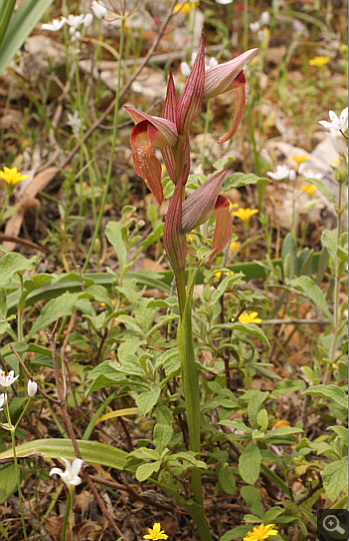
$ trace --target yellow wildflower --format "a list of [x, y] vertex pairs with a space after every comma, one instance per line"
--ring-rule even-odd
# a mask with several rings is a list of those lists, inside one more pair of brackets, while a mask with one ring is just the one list
[[12, 168], [12, 169], [5, 167], [4, 166], [4, 170], [0, 172], [0, 178], [2, 179], [11, 187], [24, 180], [30, 176], [31, 175], [21, 175], [21, 173], [17, 171], [17, 167]]
[[246, 324], [258, 323], [262, 323], [262, 319], [258, 318], [258, 312], [243, 312], [238, 318], [241, 323]]
[[342, 44], [340, 47], [340, 51], [343, 55], [347, 55], [348, 53], [348, 45], [346, 44]]
[[253, 532], [248, 532], [247, 536], [245, 537], [243, 541], [263, 541], [267, 539], [269, 537], [273, 535], [277, 535], [278, 531], [273, 529], [275, 525], [275, 524], [266, 525], [262, 524], [261, 525], [253, 528]]
[[193, 9], [199, 5], [199, 1], [193, 1], [191, 2], [185, 2], [183, 5], [183, 2], [179, 2], [179, 3], [175, 5], [173, 12], [175, 13], [179, 12], [187, 14], [188, 13]]
[[252, 209], [248, 208], [244, 209], [245, 208], [240, 208], [236, 211], [232, 212], [232, 215], [237, 217], [241, 219], [244, 222], [248, 222], [252, 215], [253, 215], [259, 212], [257, 209]]
[[191, 244], [193, 242], [194, 234], [188, 234], [187, 237], [188, 235], [188, 239]]
[[307, 155], [292, 155], [291, 158], [294, 161], [299, 165], [305, 162], [306, 161], [311, 160], [311, 157]]
[[164, 530], [161, 530], [161, 526], [160, 523], [155, 523], [152, 529], [148, 527], [148, 530], [149, 534], [143, 536], [144, 539], [155, 540], [160, 540], [165, 539], [165, 541], [168, 537], [164, 532]]
[[324, 66], [330, 61], [330, 57], [326, 56], [317, 56], [312, 59], [309, 60], [309, 64], [312, 66], [315, 66], [320, 68]]
[[224, 274], [227, 276], [235, 274], [234, 273], [234, 271], [229, 270], [227, 271], [221, 272], [223, 271], [217, 271], [214, 273], [219, 279], [223, 273]]
[[237, 203], [230, 203], [229, 207], [229, 211], [233, 211], [231, 210], [235, 208], [239, 206], [238, 205]]
[[233, 241], [230, 243], [229, 250], [234, 253], [238, 250], [241, 245], [241, 242], [239, 241]]
[[311, 184], [307, 185], [308, 184], [304, 184], [300, 187], [299, 191], [300, 193], [303, 192], [307, 193], [310, 196], [312, 196], [316, 188], [316, 186]]

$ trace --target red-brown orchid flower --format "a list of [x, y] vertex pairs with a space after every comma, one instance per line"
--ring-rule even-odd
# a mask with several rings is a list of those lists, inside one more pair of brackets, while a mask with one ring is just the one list
[[209, 179], [185, 200], [185, 187], [190, 169], [190, 146], [188, 132], [193, 122], [200, 113], [204, 99], [209, 99], [237, 88], [237, 108], [232, 124], [227, 134], [220, 142], [227, 141], [234, 134], [241, 119], [245, 104], [246, 94], [246, 81], [243, 70], [248, 61], [257, 53], [257, 49], [250, 50], [228, 62], [211, 68], [205, 72], [204, 53], [204, 40], [202, 36], [199, 52], [180, 98], [178, 99], [171, 71], [169, 78], [166, 97], [160, 117], [153, 117], [130, 106], [124, 107], [136, 124], [131, 133], [131, 140], [135, 170], [145, 181], [159, 203], [163, 202], [163, 191], [161, 181], [161, 165], [153, 150], [155, 145], [160, 148], [168, 173], [176, 187], [169, 206], [164, 231], [164, 245], [171, 265], [175, 273], [183, 271], [185, 266], [186, 242], [185, 234], [194, 228], [208, 220], [212, 215], [216, 215], [216, 226], [212, 244], [211, 260], [220, 252], [229, 241], [233, 230], [229, 209], [229, 201], [219, 194], [228, 171], [221, 171]]
[[230, 139], [234, 134], [241, 120], [246, 101], [246, 81], [243, 69], [246, 65], [248, 61], [252, 59], [257, 53], [259, 49], [255, 48], [243, 53], [235, 58], [226, 63], [220, 64], [208, 69], [205, 73], [204, 98], [210, 99], [234, 89], [237, 88], [237, 105], [235, 114], [230, 128], [228, 132], [218, 143], [223, 143]]

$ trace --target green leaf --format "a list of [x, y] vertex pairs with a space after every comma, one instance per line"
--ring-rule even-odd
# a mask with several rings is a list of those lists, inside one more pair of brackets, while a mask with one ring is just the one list
[[296, 243], [292, 235], [288, 233], [285, 238], [282, 245], [282, 251], [281, 251], [283, 263], [284, 276], [290, 279], [293, 278], [296, 267], [297, 258], [296, 253]]
[[322, 243], [326, 248], [331, 258], [333, 264], [336, 260], [337, 240], [338, 234], [338, 230], [336, 229], [332, 229], [334, 230], [324, 230], [321, 236], [321, 241]]
[[304, 293], [311, 299], [315, 306], [319, 308], [328, 319], [332, 322], [332, 315], [329, 310], [326, 301], [325, 297], [322, 291], [318, 285], [313, 281], [313, 279], [307, 276], [301, 276], [291, 281], [289, 284], [296, 288], [297, 287], [301, 288]]
[[142, 331], [135, 321], [131, 316], [124, 314], [117, 316], [116, 320], [122, 323], [123, 323], [142, 336], [144, 336]]
[[219, 478], [219, 483], [221, 487], [226, 494], [232, 494], [232, 495], [236, 493], [236, 486], [235, 479], [234, 475], [232, 471], [228, 469], [220, 473]]
[[173, 416], [169, 408], [163, 405], [158, 405], [156, 408], [156, 415], [159, 422], [166, 425], [171, 426], [173, 421]]
[[160, 459], [160, 456], [158, 452], [150, 448], [142, 447], [138, 449], [136, 449], [130, 453], [130, 455], [142, 460], [151, 460], [156, 461]]
[[5, 285], [10, 282], [15, 273], [23, 273], [30, 270], [34, 267], [36, 263], [36, 259], [33, 258], [29, 260], [20, 254], [16, 253], [9, 253], [4, 255], [0, 261], [0, 286]]
[[26, 0], [24, 2], [13, 16], [8, 27], [5, 38], [0, 48], [0, 76], [13, 57], [21, 47], [26, 39], [32, 31], [47, 9], [52, 4], [53, 0]]
[[59, 317], [69, 316], [72, 315], [75, 309], [77, 301], [80, 295], [80, 294], [69, 293], [67, 292], [57, 298], [50, 301], [45, 305], [29, 333], [28, 337], [30, 337], [44, 328], [49, 326], [51, 323], [56, 322]]
[[342, 439], [346, 446], [347, 444], [348, 446], [348, 428], [346, 428], [342, 426], [338, 426], [334, 425], [327, 428], [326, 430], [332, 430]]
[[251, 510], [254, 514], [261, 518], [263, 517], [264, 512], [261, 494], [257, 488], [250, 486], [245, 486], [241, 488], [241, 494], [247, 505]]
[[242, 453], [239, 458], [239, 471], [242, 478], [245, 482], [252, 485], [255, 484], [259, 476], [262, 457], [258, 447], [253, 441]]
[[261, 409], [263, 410], [260, 410], [257, 416], [257, 423], [261, 428], [262, 431], [264, 431], [267, 429], [268, 425], [268, 414], [265, 408]]
[[135, 319], [137, 323], [141, 328], [145, 336], [149, 332], [154, 322], [156, 312], [156, 308], [148, 308], [149, 299], [141, 298], [137, 303], [134, 314], [135, 314]]
[[8, 498], [16, 491], [17, 487], [17, 478], [15, 465], [14, 463], [7, 465], [0, 468], [0, 505], [7, 501]]
[[276, 506], [268, 510], [265, 514], [263, 518], [263, 522], [266, 524], [274, 523], [274, 522], [278, 516], [282, 513], [283, 513], [284, 509], [280, 507]]
[[37, 289], [43, 286], [49, 282], [52, 281], [52, 275], [48, 274], [36, 274], [38, 275], [34, 275], [31, 279], [25, 281], [24, 286], [25, 290], [29, 292]]
[[254, 324], [250, 324], [246, 325], [242, 323], [238, 322], [232, 324], [232, 330], [237, 330], [243, 332], [247, 334], [250, 334], [261, 340], [261, 341], [267, 345], [269, 345], [269, 343], [268, 339], [265, 334], [261, 328]]
[[249, 397], [248, 402], [248, 415], [251, 422], [254, 428], [258, 427], [257, 417], [259, 412], [262, 408], [262, 404], [266, 401], [270, 393], [268, 392], [262, 392], [257, 390]]
[[235, 157], [226, 157], [228, 158], [224, 158], [220, 159], [213, 164], [213, 166], [217, 171], [218, 172], [222, 171], [228, 164], [233, 162], [235, 161]]
[[306, 388], [306, 385], [304, 381], [300, 380], [285, 380], [281, 381], [276, 384], [276, 388], [280, 396], [289, 393], [294, 393], [298, 391]]
[[329, 499], [333, 502], [337, 499], [342, 491], [347, 488], [348, 484], [348, 470], [347, 457], [340, 460], [338, 460], [325, 466], [323, 474], [323, 484], [327, 495]]
[[238, 172], [228, 176], [224, 183], [223, 187], [223, 191], [227, 191], [233, 188], [238, 188], [244, 186], [248, 184], [269, 184], [270, 180], [266, 178], [262, 178], [257, 176], [253, 174], [247, 174], [240, 172]]
[[167, 446], [171, 440], [173, 435], [173, 430], [171, 426], [161, 424], [157, 423], [154, 428], [153, 435], [154, 443], [155, 441], [156, 450], [160, 455]]
[[158, 399], [160, 394], [160, 387], [157, 385], [155, 385], [153, 390], [146, 392], [141, 393], [136, 399], [136, 403], [139, 408], [142, 412], [145, 415], [150, 412], [157, 402]]
[[326, 398], [333, 401], [342, 407], [347, 408], [348, 406], [348, 398], [346, 394], [343, 389], [333, 384], [328, 385], [319, 385], [313, 386], [307, 389], [303, 394], [319, 396]]
[[127, 251], [124, 240], [125, 229], [121, 222], [109, 221], [106, 226], [105, 233], [108, 240], [115, 250], [119, 261], [120, 270], [121, 272], [127, 262]]
[[220, 539], [219, 541], [230, 541], [234, 540], [238, 537], [245, 537], [250, 530], [251, 532], [253, 528], [249, 525], [242, 525], [227, 531]]
[[336, 204], [336, 201], [330, 190], [325, 186], [321, 180], [313, 178], [307, 178], [303, 179], [306, 182], [308, 182], [316, 186], [322, 194], [326, 196], [332, 203]]
[[[82, 457], [85, 462], [96, 463], [104, 466], [122, 470], [126, 464], [127, 452], [109, 445], [94, 441], [77, 440]], [[63, 457], [70, 461], [75, 459], [76, 455], [71, 441], [67, 439], [49, 439], [35, 440], [16, 446], [16, 453], [17, 457], [22, 458], [32, 455], [43, 455], [44, 458], [58, 458]], [[0, 461], [3, 459], [13, 458], [13, 449], [11, 448], [0, 454]]]
[[154, 472], [158, 472], [160, 468], [161, 462], [159, 461], [155, 461], [157, 462], [143, 464], [138, 467], [136, 472], [136, 476], [137, 480], [141, 482], [147, 480]]

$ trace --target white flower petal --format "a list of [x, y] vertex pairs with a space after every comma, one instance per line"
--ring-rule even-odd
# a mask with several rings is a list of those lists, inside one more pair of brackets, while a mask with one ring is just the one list
[[181, 62], [180, 67], [181, 72], [183, 76], [188, 77], [190, 75], [191, 71], [190, 67], [187, 62]]
[[64, 473], [62, 469], [55, 467], [51, 469], [49, 474], [50, 476], [54, 474], [56, 474], [62, 476]]

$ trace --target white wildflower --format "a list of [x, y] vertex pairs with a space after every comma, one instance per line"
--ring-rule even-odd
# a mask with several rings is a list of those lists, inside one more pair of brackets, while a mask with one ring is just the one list
[[105, 6], [104, 6], [102, 2], [99, 2], [95, 0], [93, 0], [93, 2], [91, 8], [91, 9], [96, 17], [99, 19], [100, 19], [106, 16], [107, 12], [107, 10]]
[[61, 456], [61, 460], [65, 461], [66, 467], [65, 471], [59, 468], [52, 468], [50, 472], [50, 476], [54, 474], [58, 474], [61, 477], [68, 487], [71, 486], [75, 486], [79, 485], [83, 480], [78, 476], [80, 472], [83, 461], [77, 458], [71, 463], [67, 460]]
[[0, 372], [0, 384], [2, 387], [6, 387], [10, 386], [18, 379], [19, 375], [18, 374], [15, 378], [14, 376], [14, 372], [12, 369], [9, 373], [5, 373], [5, 371]]

